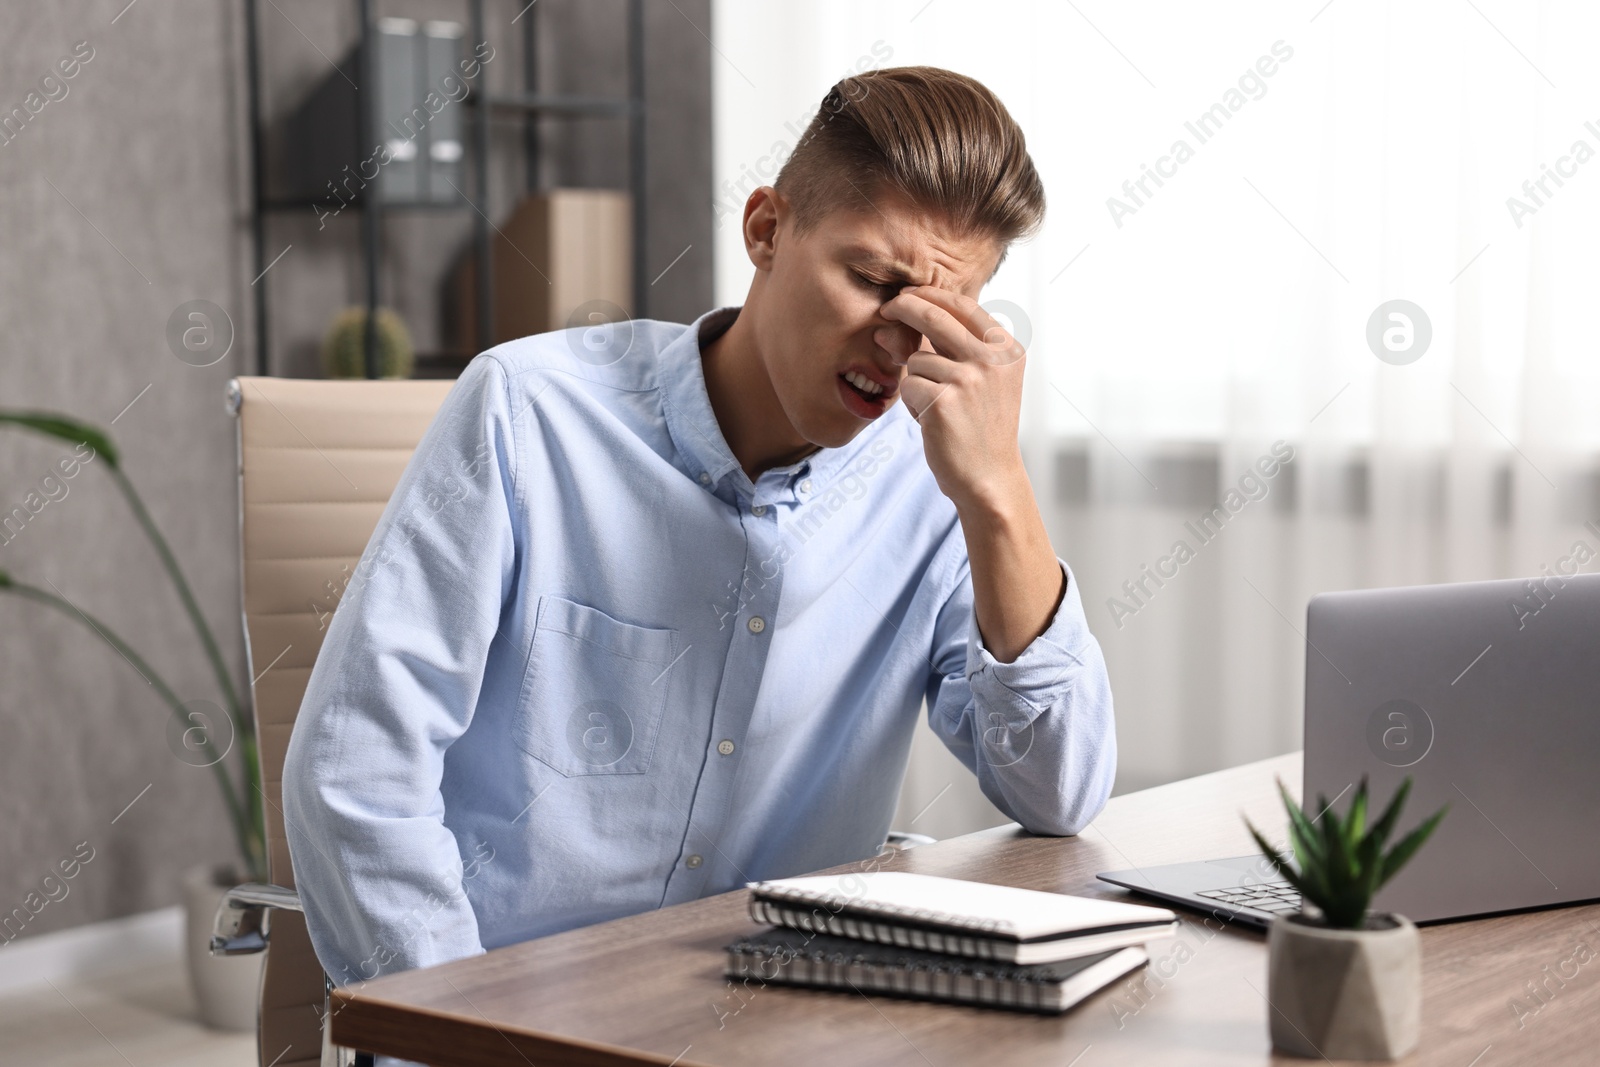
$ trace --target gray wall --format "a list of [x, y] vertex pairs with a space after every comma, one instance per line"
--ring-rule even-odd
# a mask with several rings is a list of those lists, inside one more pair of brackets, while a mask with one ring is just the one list
[[[242, 4], [197, 0], [32, 4], [11, 0], [0, 42], [0, 115], [9, 114], [78, 42], [88, 40], [94, 56], [0, 151], [0, 406], [61, 410], [111, 428], [128, 470], [183, 564], [239, 682], [245, 681], [240, 637], [233, 426], [222, 405], [225, 381], [253, 369]], [[178, 873], [192, 864], [227, 861], [233, 850], [210, 771], [186, 766], [168, 750], [168, 712], [135, 670], [76, 619], [0, 594], [0, 916], [20, 907], [80, 841], [92, 845], [95, 857], [28, 924], [24, 936], [176, 903]], [[182, 610], [98, 459], [84, 468], [0, 550], [0, 569], [63, 595], [125, 637], [189, 700], [218, 698]], [[653, 277], [687, 245], [695, 246], [651, 291], [651, 316], [685, 321], [710, 301], [709, 1], [647, 2], [653, 221], [645, 240]], [[332, 311], [361, 299], [355, 225], [317, 235], [314, 220], [276, 220], [268, 230], [268, 258], [295, 244], [271, 272], [275, 373], [314, 375], [316, 343]], [[328, 66], [306, 39], [334, 58], [355, 38], [354, 2], [279, 1], [261, 6], [269, 120], [299, 101]], [[622, 3], [540, 1], [547, 86], [602, 93], [623, 87]], [[384, 285], [426, 346], [436, 341], [438, 289], [454, 247], [466, 239], [468, 219], [438, 215], [401, 220], [389, 236]], [[577, 130], [550, 123], [546, 180], [564, 184], [622, 185], [623, 130]], [[213, 301], [231, 314], [237, 335], [230, 355], [211, 367], [192, 367], [173, 357], [165, 337], [168, 316], [193, 298]], [[25, 503], [66, 447], [0, 429], [0, 513]], [[500, 54], [488, 70], [520, 85], [520, 31], [508, 23], [522, 3], [490, 3], [488, 31]], [[513, 128], [507, 166], [496, 171], [492, 216], [504, 214], [525, 181]], [[378, 13], [466, 19], [466, 3], [375, 3]]]

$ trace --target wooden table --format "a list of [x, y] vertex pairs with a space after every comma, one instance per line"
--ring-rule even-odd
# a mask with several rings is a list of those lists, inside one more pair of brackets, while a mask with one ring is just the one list
[[[751, 930], [742, 890], [527, 942], [454, 963], [390, 976], [334, 992], [333, 1041], [446, 1067], [657, 1064], [696, 1065], [1040, 1065], [1092, 1067], [1114, 1064], [1226, 1065], [1307, 1062], [1271, 1055], [1267, 1028], [1265, 936], [1188, 917], [1178, 939], [1153, 944], [1151, 966], [1119, 981], [1064, 1016], [1048, 1017], [864, 995], [728, 983], [722, 976], [724, 944]], [[1419, 1050], [1402, 1063], [1470, 1067], [1600, 1063], [1600, 906], [1589, 905], [1424, 928], [1423, 1036]], [[1290, 755], [1114, 798], [1092, 827], [1076, 838], [1035, 838], [1012, 824], [828, 871], [894, 869], [1096, 896], [1123, 895], [1093, 878], [1098, 871], [1251, 853], [1241, 813], [1280, 840], [1285, 822], [1272, 782], [1277, 775], [1298, 792], [1300, 756]], [[1592, 948], [1572, 976], [1576, 941]], [[1536, 1001], [1526, 983], [1545, 982]]]

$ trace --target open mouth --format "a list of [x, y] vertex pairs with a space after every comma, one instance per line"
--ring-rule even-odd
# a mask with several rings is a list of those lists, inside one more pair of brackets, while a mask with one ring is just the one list
[[875, 419], [888, 409], [893, 400], [893, 393], [858, 372], [849, 371], [838, 376], [839, 388], [848, 409], [861, 418]]
[[878, 396], [884, 392], [884, 388], [858, 372], [850, 371], [842, 375], [848, 383], [864, 396], [870, 398]]

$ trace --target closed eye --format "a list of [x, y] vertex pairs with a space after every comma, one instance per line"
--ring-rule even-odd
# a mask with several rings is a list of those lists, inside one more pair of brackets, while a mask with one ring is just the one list
[[863, 288], [873, 291], [883, 298], [885, 302], [897, 294], [903, 283], [893, 282], [879, 282], [857, 272], [851, 271], [852, 275], [857, 284]]

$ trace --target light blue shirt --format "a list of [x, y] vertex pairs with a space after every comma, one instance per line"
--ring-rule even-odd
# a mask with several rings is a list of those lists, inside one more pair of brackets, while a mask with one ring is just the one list
[[976, 623], [966, 548], [956, 513], [925, 464], [919, 424], [898, 403], [849, 443], [748, 479], [723, 438], [708, 398], [699, 350], [739, 314], [725, 307], [685, 325], [639, 319], [604, 331], [563, 330], [502, 344], [470, 363], [411, 458], [332, 619], [287, 750], [282, 796], [295, 875], [316, 953], [336, 984], [450, 960], [506, 944], [875, 855], [886, 838], [923, 700], [931, 728], [1002, 811], [1035, 834], [1072, 835], [1099, 813], [1116, 770], [1112, 702], [1104, 663], [1072, 578], [1049, 628], [1009, 664], [985, 650]]

